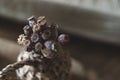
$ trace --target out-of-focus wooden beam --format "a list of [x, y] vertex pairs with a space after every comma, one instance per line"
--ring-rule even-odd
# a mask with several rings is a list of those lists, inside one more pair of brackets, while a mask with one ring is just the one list
[[[82, 36], [92, 39], [96, 39], [96, 40], [115, 43], [120, 44], [120, 25], [119, 20], [120, 22], [120, 16], [116, 14], [120, 12], [119, 8], [120, 9], [118, 4], [119, 4], [120, 1], [119, 0], [74, 0], [74, 1], [70, 3], [71, 0], [70, 1], [66, 0], [60, 0], [62, 1], [56, 0], [16, 0], [0, 0], [0, 15], [6, 17], [13, 19], [24, 21], [29, 17], [32, 15], [38, 16], [43, 15], [47, 17], [49, 23], [50, 22], [54, 22], [58, 24], [59, 24], [60, 28], [61, 29], [65, 31], [75, 35]], [[113, 5], [113, 8], [110, 7]], [[65, 3], [62, 2], [66, 1], [65, 2]], [[79, 3], [77, 2], [79, 1]], [[111, 6], [110, 4], [111, 2]], [[114, 12], [115, 14], [113, 14]], [[98, 2], [95, 2], [96, 1]], [[115, 4], [112, 4], [113, 3]], [[80, 4], [82, 5], [79, 5]], [[109, 9], [110, 8], [112, 9]]]
[[[19, 55], [20, 49], [21, 47], [16, 44], [15, 42], [11, 41], [1, 38], [0, 39], [0, 56], [4, 57], [6, 59], [10, 60], [10, 63], [12, 61], [16, 61], [17, 59], [18, 53]], [[9, 61], [8, 60], [8, 62], [9, 62]]]

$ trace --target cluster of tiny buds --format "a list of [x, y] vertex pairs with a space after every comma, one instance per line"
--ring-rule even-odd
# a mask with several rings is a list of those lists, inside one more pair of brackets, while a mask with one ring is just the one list
[[60, 43], [62, 45], [68, 42], [69, 40], [69, 39], [68, 35], [64, 34], [60, 34], [59, 36], [58, 31], [58, 25], [54, 24], [50, 25], [47, 24], [47, 19], [46, 21], [45, 16], [41, 16], [36, 19], [33, 15], [32, 17], [28, 18], [28, 25], [27, 25], [23, 28], [24, 34], [21, 34], [18, 39], [18, 43], [23, 46], [26, 51], [31, 52], [33, 52], [42, 53], [40, 54], [47, 58], [51, 58], [54, 57], [54, 56], [57, 51], [56, 47], [56, 43]]

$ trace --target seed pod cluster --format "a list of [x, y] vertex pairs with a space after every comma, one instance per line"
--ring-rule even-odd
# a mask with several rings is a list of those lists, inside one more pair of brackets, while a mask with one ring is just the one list
[[57, 54], [56, 43], [58, 43], [62, 44], [68, 41], [68, 37], [67, 39], [65, 35], [60, 36], [62, 35], [58, 35], [58, 25], [54, 24], [50, 25], [47, 24], [47, 19], [46, 21], [45, 16], [42, 16], [38, 17], [38, 19], [33, 16], [29, 18], [28, 19], [28, 25], [27, 25], [23, 28], [24, 34], [21, 34], [18, 39], [18, 43], [23, 46], [26, 51], [30, 52], [35, 51], [33, 52], [42, 53], [40, 54], [47, 58], [53, 58], [55, 54], [56, 52]]
[[[69, 54], [62, 48], [62, 45], [69, 41], [69, 39], [68, 35], [64, 34], [58, 34], [58, 25], [54, 24], [50, 25], [47, 24], [47, 19], [46, 21], [45, 16], [40, 16], [38, 19], [33, 16], [29, 18], [28, 21], [29, 24], [24, 27], [23, 29], [24, 33], [20, 35], [19, 34], [18, 42], [21, 46], [22, 44], [23, 49], [19, 55], [17, 60], [18, 61], [14, 63], [7, 66], [0, 71], [0, 80], [8, 80], [6, 79], [5, 79], [8, 72], [10, 72], [14, 70], [16, 70], [17, 75], [19, 80], [70, 80], [69, 77], [71, 66], [71, 58]], [[10, 79], [13, 80], [15, 79]]]

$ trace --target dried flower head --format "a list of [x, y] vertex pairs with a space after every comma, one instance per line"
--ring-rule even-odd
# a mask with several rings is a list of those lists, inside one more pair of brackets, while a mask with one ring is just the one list
[[54, 58], [55, 54], [56, 53], [47, 48], [44, 49], [41, 50], [41, 51], [44, 57], [45, 57], [49, 59]]
[[55, 44], [55, 42], [53, 41], [49, 41], [51, 40], [47, 41], [44, 43], [45, 48], [49, 49], [53, 51], [56, 51]]
[[31, 43], [30, 40], [25, 40], [23, 44], [23, 46], [27, 47], [30, 46]]
[[47, 21], [46, 22], [45, 16], [40, 16], [37, 21], [37, 23], [41, 26], [42, 25], [46, 25]]
[[37, 32], [41, 31], [40, 30], [40, 26], [36, 24], [37, 25], [34, 25], [32, 29], [34, 33]]
[[40, 52], [42, 48], [42, 44], [39, 42], [35, 44], [35, 51]]
[[45, 29], [41, 36], [43, 39], [43, 40], [47, 40], [48, 39], [51, 37], [51, 32], [48, 28], [46, 31]]
[[21, 36], [20, 34], [17, 42], [21, 45], [23, 45], [23, 44], [25, 41], [27, 36], [26, 36], [23, 34], [21, 34]]
[[31, 36], [31, 41], [35, 43], [39, 40], [39, 35], [37, 33], [33, 33]]

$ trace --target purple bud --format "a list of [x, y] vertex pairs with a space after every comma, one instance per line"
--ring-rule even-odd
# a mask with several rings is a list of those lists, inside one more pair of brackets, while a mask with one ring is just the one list
[[58, 40], [61, 44], [65, 44], [65, 43], [69, 42], [69, 36], [65, 34], [61, 34], [60, 36], [59, 34]]

